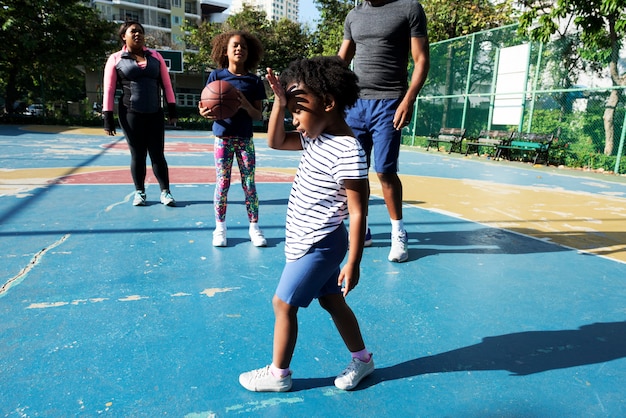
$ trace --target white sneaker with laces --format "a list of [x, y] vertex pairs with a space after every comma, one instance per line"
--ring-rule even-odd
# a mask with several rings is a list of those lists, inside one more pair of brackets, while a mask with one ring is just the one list
[[226, 229], [215, 229], [213, 232], [213, 243], [212, 241], [213, 246], [218, 247], [226, 247], [227, 245]]
[[160, 199], [161, 203], [167, 206], [174, 206], [176, 202], [171, 193], [169, 190], [163, 190], [161, 193]]
[[373, 372], [375, 367], [372, 355], [369, 362], [364, 362], [355, 357], [341, 374], [335, 379], [334, 383], [337, 388], [344, 390], [353, 390], [362, 380]]
[[136, 190], [134, 196], [133, 201], [133, 205], [136, 206], [145, 206], [146, 204], [146, 193], [139, 190]]
[[406, 261], [408, 258], [408, 235], [406, 231], [402, 231], [400, 234], [392, 233], [391, 242], [391, 248], [390, 252], [388, 256], [388, 260], [392, 262], [398, 262], [398, 263]]
[[249, 234], [252, 244], [257, 247], [263, 247], [267, 246], [267, 242], [264, 236], [262, 231], [259, 229], [249, 229]]
[[285, 392], [290, 390], [292, 386], [292, 379], [290, 374], [282, 378], [278, 378], [273, 375], [270, 370], [270, 365], [269, 365], [262, 368], [243, 373], [239, 377], [240, 384], [249, 391], [258, 392]]

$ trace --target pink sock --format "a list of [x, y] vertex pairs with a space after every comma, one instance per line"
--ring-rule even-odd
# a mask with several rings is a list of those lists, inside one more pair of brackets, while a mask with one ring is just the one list
[[291, 372], [289, 368], [283, 369], [277, 367], [272, 363], [270, 366], [270, 371], [274, 377], [279, 378], [283, 378], [291, 374]]
[[371, 353], [368, 352], [366, 348], [357, 352], [351, 352], [352, 358], [356, 358], [363, 362], [367, 363], [370, 361], [371, 357]]

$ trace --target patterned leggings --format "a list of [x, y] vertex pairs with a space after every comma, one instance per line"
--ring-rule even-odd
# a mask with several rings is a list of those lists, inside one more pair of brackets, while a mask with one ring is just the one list
[[216, 221], [224, 222], [226, 218], [227, 204], [227, 196], [231, 182], [231, 174], [235, 155], [236, 156], [241, 177], [241, 182], [245, 197], [245, 203], [249, 221], [252, 222], [258, 222], [258, 209], [259, 205], [255, 182], [255, 150], [252, 138], [236, 137], [216, 137], [214, 151], [216, 174], [216, 185], [214, 193], [214, 204]]

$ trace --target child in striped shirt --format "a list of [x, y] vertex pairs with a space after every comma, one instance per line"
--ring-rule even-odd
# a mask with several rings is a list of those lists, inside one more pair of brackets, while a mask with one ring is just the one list
[[[296, 60], [278, 77], [268, 68], [268, 81], [276, 97], [269, 122], [268, 143], [271, 148], [285, 150], [302, 150], [302, 155], [289, 198], [286, 225], [285, 255], [287, 261], [273, 299], [275, 318], [272, 363], [266, 367], [241, 374], [239, 380], [246, 389], [253, 391], [289, 391], [292, 385], [290, 364], [296, 344], [298, 329], [297, 314], [299, 307], [307, 307], [315, 297], [331, 316], [344, 342], [352, 355], [351, 363], [335, 380], [335, 387], [346, 390], [352, 390], [375, 369], [372, 355], [365, 347], [357, 319], [345, 299], [358, 283], [365, 233], [365, 217], [368, 195], [368, 174], [366, 154], [345, 121], [345, 110], [356, 102], [359, 92], [356, 76], [338, 56]], [[295, 130], [286, 132], [284, 127], [285, 107], [292, 113]], [[350, 220], [348, 232], [343, 222], [348, 216]], [[348, 256], [345, 266], [341, 266], [347, 251]]]

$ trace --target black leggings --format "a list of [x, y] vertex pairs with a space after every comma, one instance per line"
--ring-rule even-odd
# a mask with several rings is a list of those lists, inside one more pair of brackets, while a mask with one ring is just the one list
[[168, 166], [164, 154], [164, 115], [162, 110], [156, 113], [145, 114], [141, 113], [127, 112], [123, 106], [120, 106], [119, 119], [129, 147], [131, 155], [131, 173], [136, 190], [145, 191], [146, 163], [147, 156], [149, 153], [153, 172], [160, 186], [161, 190], [169, 189], [169, 177]]

